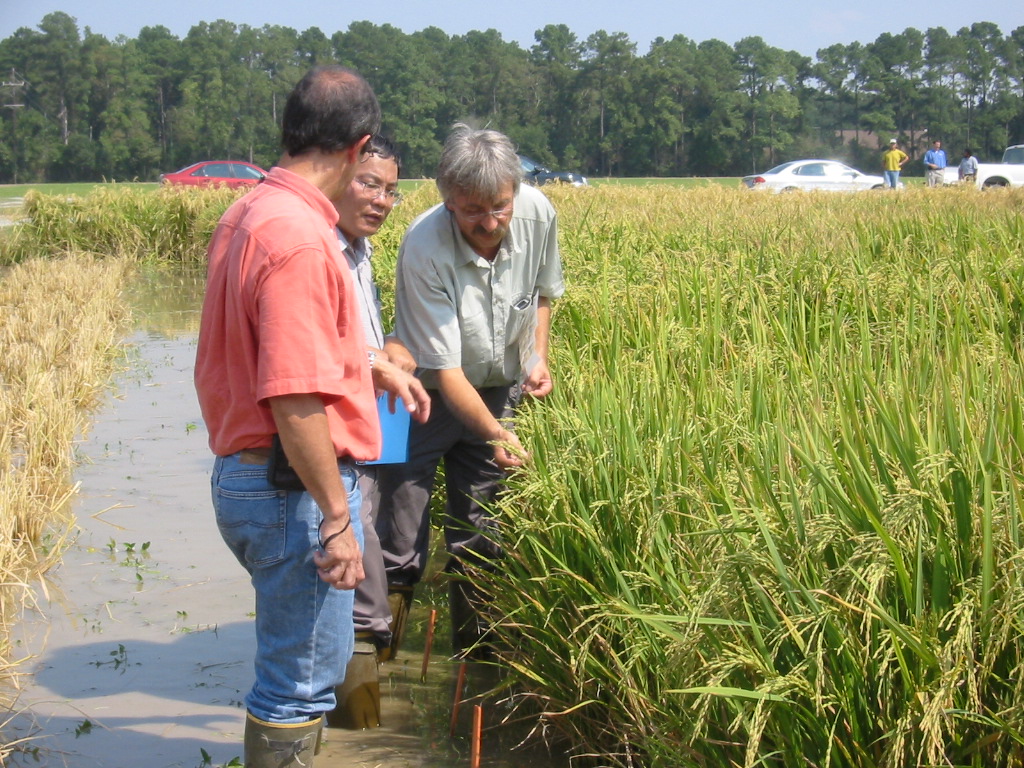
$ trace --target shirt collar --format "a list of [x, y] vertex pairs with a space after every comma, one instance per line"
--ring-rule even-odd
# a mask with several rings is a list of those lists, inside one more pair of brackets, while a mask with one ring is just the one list
[[340, 228], [336, 228], [337, 235], [342, 251], [353, 266], [355, 266], [369, 259], [370, 255], [370, 251], [367, 239], [363, 237], [356, 238], [350, 243]]
[[319, 188], [302, 176], [279, 166], [273, 166], [267, 176], [261, 184], [283, 188], [301, 197], [309, 205], [321, 214], [331, 226], [336, 226], [339, 219], [338, 212], [330, 201]]

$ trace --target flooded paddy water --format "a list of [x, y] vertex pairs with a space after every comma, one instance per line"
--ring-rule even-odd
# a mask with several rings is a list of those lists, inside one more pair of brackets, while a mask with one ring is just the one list
[[[6, 732], [8, 740], [31, 739], [12, 764], [78, 768], [193, 767], [241, 764], [244, 696], [251, 683], [254, 642], [252, 621], [253, 597], [248, 578], [222, 542], [213, 519], [208, 482], [211, 458], [192, 384], [192, 369], [202, 289], [202, 276], [177, 272], [147, 274], [132, 290], [137, 325], [130, 339], [130, 366], [116, 381], [90, 432], [76, 449], [80, 459], [73, 539], [59, 567], [51, 571], [37, 592], [38, 610], [30, 611], [18, 630], [14, 656], [30, 656], [14, 723]], [[444, 637], [437, 640], [424, 683], [421, 679], [424, 617], [431, 607], [423, 603], [414, 617], [418, 632], [412, 632], [399, 658], [381, 667], [382, 728], [363, 731], [329, 729], [316, 765], [361, 768], [447, 768], [470, 765], [471, 702], [463, 705], [453, 730], [450, 722], [457, 666], [446, 657]], [[536, 750], [510, 751], [524, 733], [499, 727], [501, 704], [486, 701], [481, 765], [500, 768], [530, 764], [534, 768], [559, 768], [569, 761]], [[472, 670], [464, 697], [485, 691], [489, 675]]]

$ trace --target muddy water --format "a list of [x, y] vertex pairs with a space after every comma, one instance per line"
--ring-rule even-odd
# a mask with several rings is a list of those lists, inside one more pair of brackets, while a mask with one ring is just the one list
[[[253, 597], [246, 575], [224, 546], [213, 522], [208, 489], [210, 454], [191, 382], [202, 281], [196, 276], [171, 272], [149, 274], [132, 289], [139, 325], [129, 340], [132, 360], [77, 450], [82, 462], [75, 479], [82, 485], [75, 506], [74, 542], [38, 594], [39, 606], [20, 627], [18, 651], [33, 658], [19, 703], [22, 710], [7, 738], [32, 737], [28, 753], [15, 756], [14, 764], [98, 768], [222, 766], [242, 756], [243, 697], [251, 683]], [[422, 628], [431, 605], [421, 604], [413, 621], [421, 631], [412, 636], [398, 659], [381, 667], [383, 727], [365, 731], [326, 730], [326, 743], [315, 765], [361, 768], [448, 768], [470, 764], [471, 703], [463, 706], [452, 729], [452, 707], [456, 666], [445, 657], [443, 638], [438, 641], [422, 683]], [[496, 726], [502, 709], [491, 700], [485, 700], [482, 765], [499, 768], [530, 764], [536, 768], [564, 767], [568, 761], [535, 751], [509, 751], [521, 735]], [[486, 675], [472, 670], [465, 697], [487, 690]]]

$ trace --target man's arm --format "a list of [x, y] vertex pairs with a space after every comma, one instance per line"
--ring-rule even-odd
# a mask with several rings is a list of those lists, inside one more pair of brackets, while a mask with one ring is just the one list
[[508, 469], [522, 466], [526, 457], [525, 451], [514, 433], [504, 428], [491, 413], [477, 391], [468, 380], [461, 368], [437, 370], [439, 390], [450, 410], [462, 424], [480, 438], [492, 443], [494, 450], [494, 458], [499, 467]]
[[387, 356], [389, 361], [408, 373], [413, 373], [417, 367], [414, 359], [405, 344], [394, 335], [385, 336], [384, 347], [384, 352]]
[[545, 396], [551, 392], [553, 388], [548, 359], [549, 345], [549, 334], [551, 318], [551, 301], [546, 297], [539, 297], [537, 311], [537, 320], [535, 334], [535, 345], [534, 349], [538, 361], [531, 370], [526, 372], [526, 377], [523, 384], [523, 392], [539, 398]]
[[347, 494], [338, 471], [337, 461], [329, 431], [326, 412], [322, 401], [315, 393], [273, 397], [268, 400], [285, 453], [324, 516], [319, 534], [321, 543], [337, 533], [323, 550], [315, 551], [313, 557], [321, 579], [339, 589], [354, 589], [364, 578], [362, 556], [350, 522], [352, 513], [347, 502]]

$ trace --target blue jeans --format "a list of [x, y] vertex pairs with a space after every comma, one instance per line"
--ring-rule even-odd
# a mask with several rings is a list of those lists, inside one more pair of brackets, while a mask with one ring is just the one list
[[901, 171], [896, 170], [896, 171], [885, 170], [884, 173], [886, 184], [889, 188], [896, 189]]
[[[312, 556], [318, 544], [319, 526], [324, 516], [311, 496], [304, 492], [277, 490], [266, 481], [266, 465], [242, 463], [237, 455], [216, 458], [210, 486], [217, 523], [224, 541], [250, 575], [256, 596], [256, 634], [255, 683], [246, 697], [247, 708], [256, 718], [275, 723], [300, 723], [335, 708], [334, 687], [344, 679], [344, 670], [353, 652], [353, 590], [335, 590], [319, 578]], [[359, 513], [360, 496], [353, 467], [338, 466], [346, 490], [353, 529], [362, 548], [362, 526]]]

